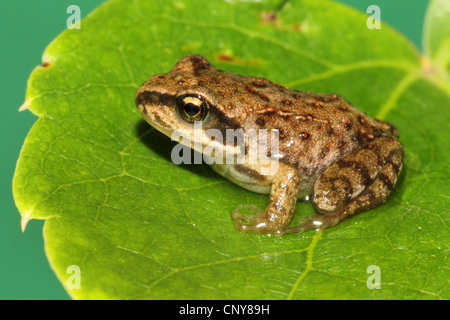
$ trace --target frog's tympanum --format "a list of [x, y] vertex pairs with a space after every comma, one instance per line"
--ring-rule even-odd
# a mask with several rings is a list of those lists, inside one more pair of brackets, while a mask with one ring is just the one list
[[[231, 181], [248, 190], [269, 195], [269, 201], [264, 211], [251, 207], [255, 214], [243, 214], [240, 207], [231, 214], [238, 230], [244, 231], [279, 234], [302, 231], [313, 228], [320, 229], [335, 225], [346, 218], [384, 203], [392, 193], [401, 170], [404, 156], [403, 148], [398, 139], [397, 129], [391, 124], [373, 118], [358, 110], [337, 94], [318, 94], [286, 88], [263, 78], [242, 75], [217, 69], [206, 59], [199, 55], [188, 55], [177, 62], [169, 73], [152, 76], [139, 88], [136, 97], [136, 104], [144, 119], [155, 128], [169, 137], [177, 128], [194, 132], [194, 123], [201, 123], [202, 145], [196, 147], [189, 141], [189, 146], [200, 152], [211, 142], [229, 152], [236, 145], [228, 145], [228, 140], [213, 139], [206, 131], [213, 128], [225, 133], [230, 129], [255, 130], [263, 129], [278, 130], [278, 151], [273, 155], [268, 147], [268, 158], [277, 162], [276, 171], [262, 173], [265, 168], [259, 161], [255, 162], [212, 164], [213, 169]], [[298, 198], [310, 200], [319, 214], [301, 220], [298, 225], [288, 226], [292, 219]], [[263, 143], [260, 139], [251, 141], [258, 144]]]

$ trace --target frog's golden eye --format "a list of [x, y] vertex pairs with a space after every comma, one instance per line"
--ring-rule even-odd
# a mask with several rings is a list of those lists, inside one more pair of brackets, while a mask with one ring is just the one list
[[177, 106], [178, 112], [182, 119], [192, 124], [195, 121], [202, 121], [206, 118], [210, 111], [210, 107], [208, 102], [204, 98], [199, 95], [193, 94], [185, 94], [177, 97]]

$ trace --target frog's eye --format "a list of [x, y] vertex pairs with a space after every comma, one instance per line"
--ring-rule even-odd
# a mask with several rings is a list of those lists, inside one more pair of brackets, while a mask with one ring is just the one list
[[202, 121], [206, 118], [210, 111], [210, 107], [207, 101], [202, 97], [198, 95], [194, 94], [187, 94], [177, 97], [177, 106], [178, 112], [183, 119], [191, 124], [195, 121]]

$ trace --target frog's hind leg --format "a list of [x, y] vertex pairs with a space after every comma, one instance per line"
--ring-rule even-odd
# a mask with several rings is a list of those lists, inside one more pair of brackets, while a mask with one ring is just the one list
[[390, 136], [386, 136], [373, 140], [364, 148], [348, 155], [338, 161], [325, 170], [314, 186], [312, 202], [321, 215], [315, 215], [301, 220], [301, 225], [287, 228], [282, 233], [299, 232], [314, 228], [321, 229], [335, 225], [348, 217], [383, 204], [389, 197], [392, 192], [401, 170], [404, 156], [403, 148], [398, 140]]

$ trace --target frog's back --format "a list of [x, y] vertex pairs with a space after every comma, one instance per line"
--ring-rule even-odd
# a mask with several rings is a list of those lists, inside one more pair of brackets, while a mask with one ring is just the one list
[[237, 84], [232, 101], [227, 101], [227, 107], [245, 104], [244, 108], [247, 112], [235, 113], [243, 118], [238, 121], [244, 128], [279, 129], [279, 151], [282, 156], [281, 161], [287, 162], [297, 167], [304, 172], [319, 173], [321, 167], [325, 168], [350, 152], [360, 149], [374, 139], [384, 135], [398, 136], [397, 129], [389, 123], [376, 119], [357, 109], [350, 103], [337, 94], [315, 94], [287, 88], [262, 78], [243, 76], [232, 74], [231, 79]]

